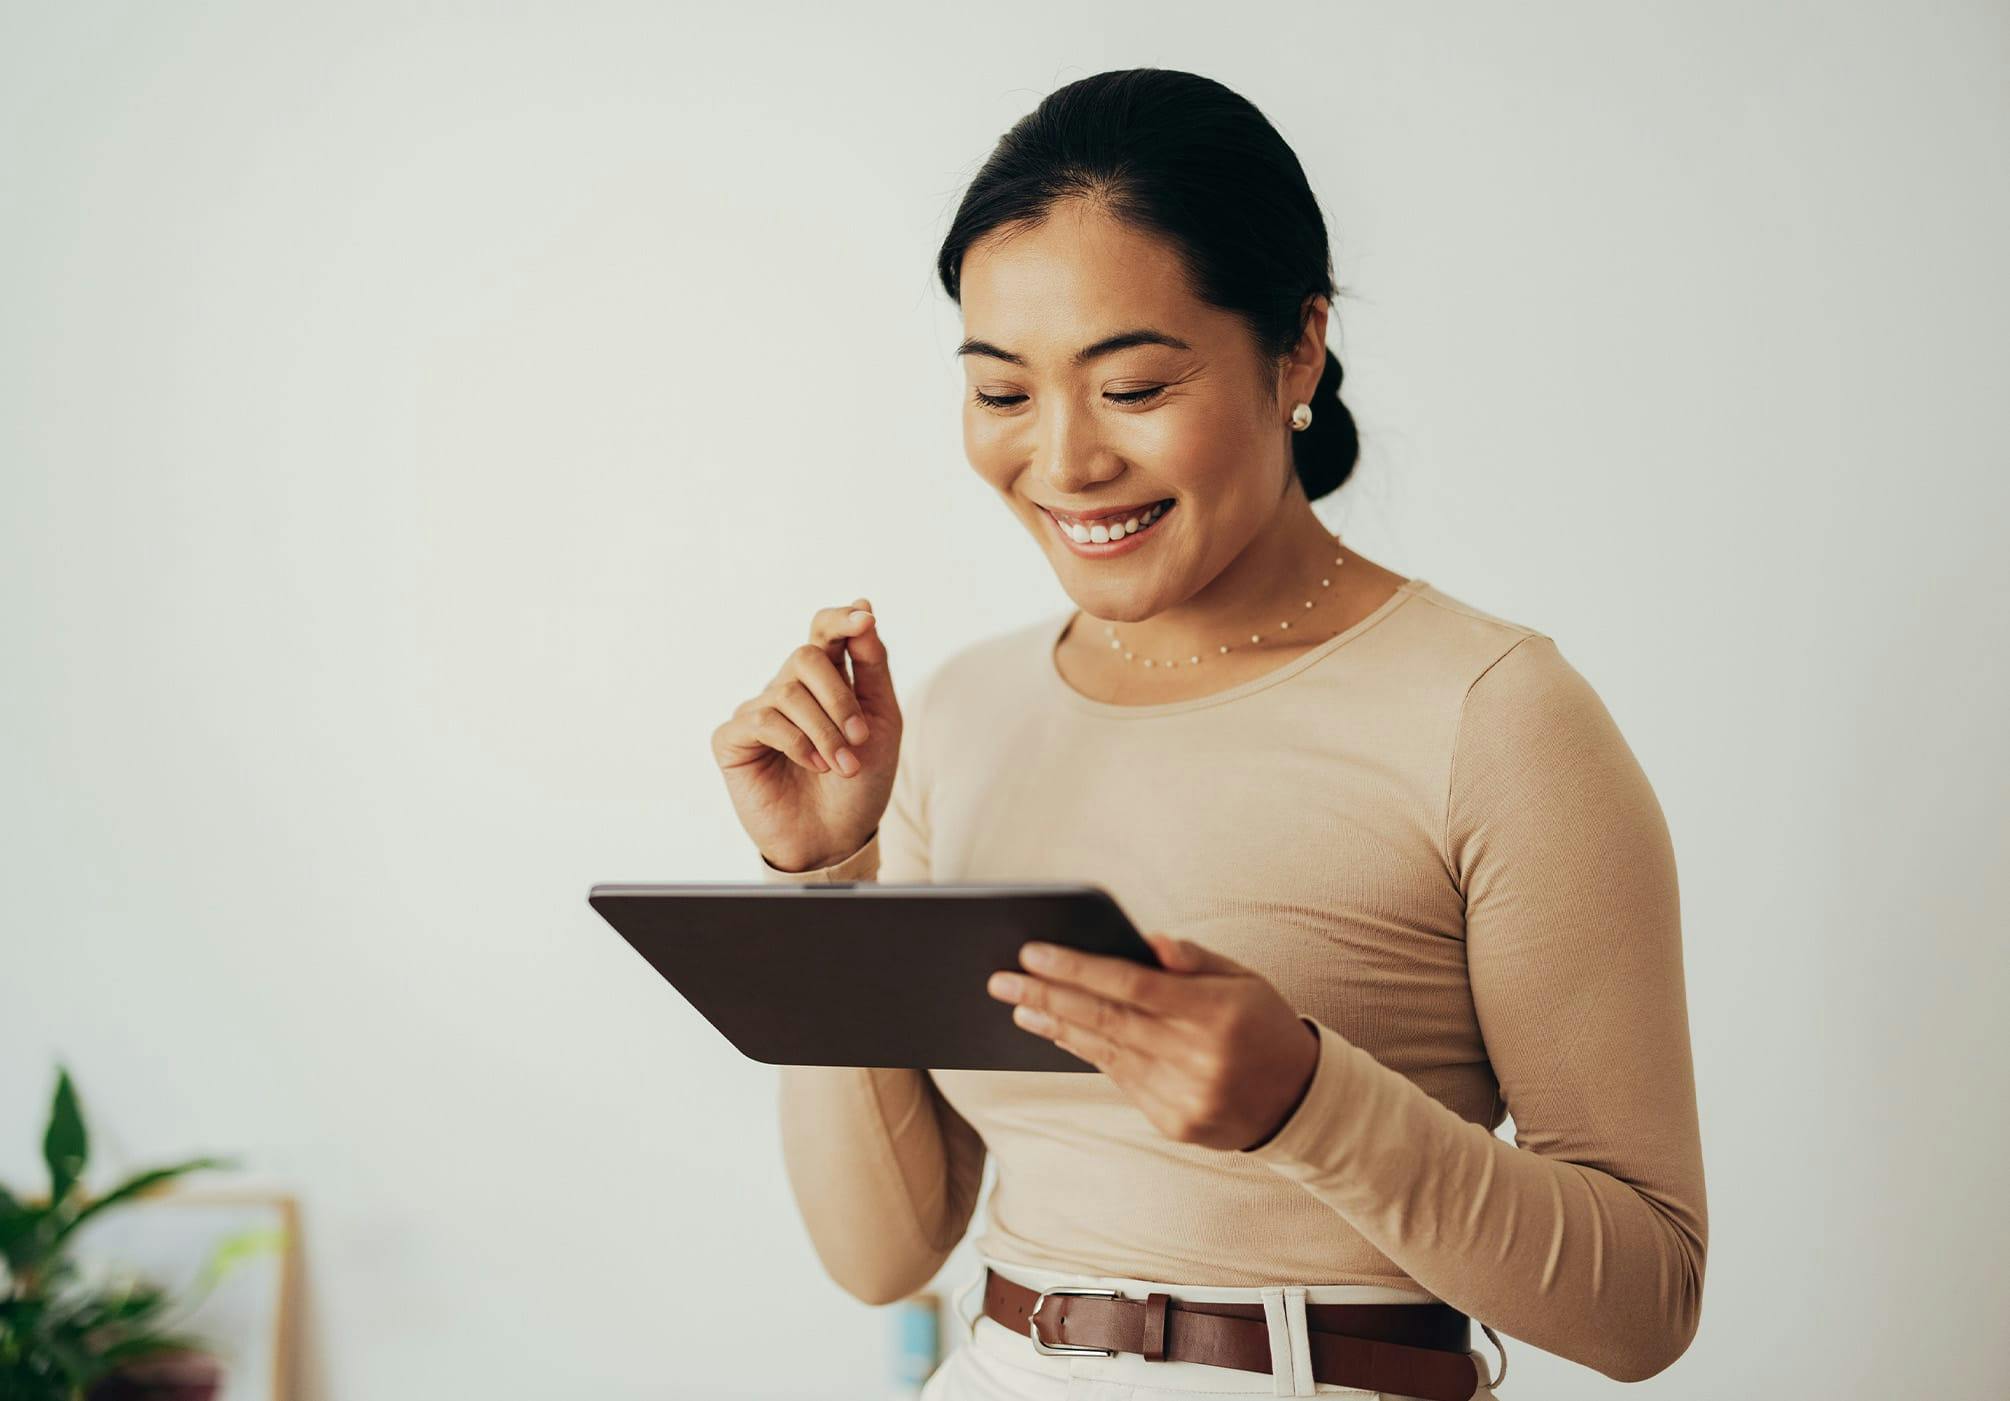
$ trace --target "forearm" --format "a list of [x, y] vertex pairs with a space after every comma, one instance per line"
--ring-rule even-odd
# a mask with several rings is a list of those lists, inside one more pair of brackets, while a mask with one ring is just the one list
[[1321, 1060], [1305, 1098], [1279, 1134], [1249, 1154], [1305, 1187], [1432, 1294], [1507, 1333], [1620, 1380], [1640, 1380], [1661, 1370], [1685, 1350], [1700, 1316], [1703, 1243], [1699, 1223], [1592, 1165], [1549, 1158], [1502, 1140], [1480, 1124], [1469, 1121], [1323, 1024]]
[[[968, 1228], [981, 1182], [985, 1150], [981, 1138], [942, 1099], [925, 1070], [907, 1067], [781, 1066], [778, 1105], [785, 1167], [800, 1214], [827, 1273], [844, 1289], [868, 1304], [891, 1303], [920, 1289], [935, 1275]], [[825, 884], [838, 880], [873, 881], [878, 876], [880, 851], [877, 832], [859, 850], [827, 867], [790, 873], [768, 866], [764, 878], [773, 883]]]
[[827, 1273], [844, 1289], [868, 1304], [888, 1304], [920, 1289], [936, 1274], [969, 1226], [982, 1176], [985, 1149], [975, 1132], [943, 1102], [923, 1069], [785, 1066], [781, 1068], [779, 1107], [784, 1162], [800, 1214]]

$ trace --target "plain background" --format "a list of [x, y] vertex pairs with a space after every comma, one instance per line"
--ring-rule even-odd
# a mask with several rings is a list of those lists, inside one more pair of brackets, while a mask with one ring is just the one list
[[[779, 1157], [772, 1068], [740, 1059], [586, 907], [594, 881], [756, 878], [709, 749], [709, 731], [769, 678], [817, 608], [869, 595], [908, 686], [960, 645], [1069, 605], [1040, 550], [962, 458], [956, 310], [932, 283], [932, 255], [964, 185], [999, 134], [1061, 82], [1139, 63], [1203, 71], [1251, 97], [1295, 147], [1329, 216], [1343, 285], [1335, 333], [1366, 455], [1322, 516], [1365, 554], [1552, 636], [1604, 697], [1659, 791], [1678, 852], [1712, 1232], [1701, 1334], [1640, 1396], [1987, 1394], [2002, 1390], [2010, 1272], [2002, 1197], [2010, 583], [2003, 552], [2010, 186], [2010, 11], [2001, 3], [855, 6], [10, 4], [0, 22], [0, 540], [6, 680], [0, 688], [0, 1179], [30, 1187], [56, 1061], [72, 1066], [100, 1138], [99, 1175], [196, 1151], [241, 1152], [254, 1179], [299, 1193], [307, 1264], [303, 1398], [874, 1396], [884, 1321], [824, 1278], [793, 1208]], [[1614, 1397], [1620, 1384], [1509, 1339], [1509, 1398]]]

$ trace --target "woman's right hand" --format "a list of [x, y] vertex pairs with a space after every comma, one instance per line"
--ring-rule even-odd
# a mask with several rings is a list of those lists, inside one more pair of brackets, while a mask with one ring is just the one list
[[780, 870], [798, 872], [836, 863], [860, 848], [876, 829], [889, 802], [903, 728], [884, 646], [866, 598], [851, 605], [818, 609], [811, 617], [809, 640], [791, 651], [772, 680], [712, 733], [712, 747], [740, 821], [765, 859]]

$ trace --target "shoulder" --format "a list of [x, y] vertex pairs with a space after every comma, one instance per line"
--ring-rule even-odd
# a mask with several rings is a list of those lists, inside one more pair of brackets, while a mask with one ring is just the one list
[[1427, 582], [1415, 590], [1412, 602], [1404, 614], [1408, 633], [1424, 638], [1429, 652], [1445, 667], [1448, 676], [1463, 692], [1512, 651], [1531, 641], [1550, 642], [1549, 635], [1529, 624], [1484, 610]]
[[1673, 861], [1667, 825], [1648, 775], [1602, 697], [1548, 633], [1491, 615], [1439, 594], [1435, 614], [1441, 626], [1472, 644], [1458, 670], [1467, 678], [1453, 707], [1445, 788], [1444, 848], [1465, 889], [1476, 861], [1517, 841], [1524, 856], [1539, 851], [1549, 853], [1529, 866], [1530, 871], [1562, 869], [1573, 851], [1616, 850], [1626, 841], [1634, 871]]
[[1619, 737], [1602, 699], [1549, 633], [1524, 621], [1489, 611], [1425, 583], [1406, 612], [1409, 636], [1424, 642], [1419, 652], [1429, 656], [1455, 722], [1454, 745], [1465, 754], [1490, 748], [1550, 752], [1592, 740], [1609, 744]]
[[926, 688], [959, 706], [990, 696], [1004, 702], [1037, 679], [1038, 667], [1047, 663], [1045, 651], [1072, 609], [1055, 611], [1019, 625], [963, 643], [951, 651], [929, 674]]
[[955, 724], [961, 719], [982, 727], [988, 714], [1001, 707], [1023, 711], [1025, 690], [1037, 681], [1037, 667], [1047, 663], [1043, 649], [1058, 632], [1069, 610], [1052, 612], [1033, 621], [959, 644], [902, 691], [902, 712], [911, 724], [926, 713], [928, 729]]
[[1461, 690], [1452, 709], [1449, 798], [1454, 805], [1490, 792], [1502, 801], [1523, 802], [1533, 790], [1576, 789], [1586, 794], [1620, 785], [1633, 801], [1646, 786], [1638, 760], [1600, 693], [1548, 633], [1491, 615], [1440, 595], [1436, 603], [1448, 627], [1471, 643], [1456, 670]]

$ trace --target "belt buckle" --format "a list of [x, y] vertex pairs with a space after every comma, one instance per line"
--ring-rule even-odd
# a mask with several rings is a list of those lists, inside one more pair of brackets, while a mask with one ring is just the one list
[[1114, 1298], [1122, 1297], [1118, 1290], [1086, 1287], [1056, 1287], [1040, 1291], [1028, 1318], [1031, 1339], [1037, 1352], [1044, 1355], [1092, 1355], [1110, 1357], [1118, 1355], [1118, 1350], [1085, 1346], [1061, 1344], [1047, 1345], [1042, 1338], [1038, 1318], [1041, 1309], [1048, 1298], [1054, 1295], [1075, 1295]]

